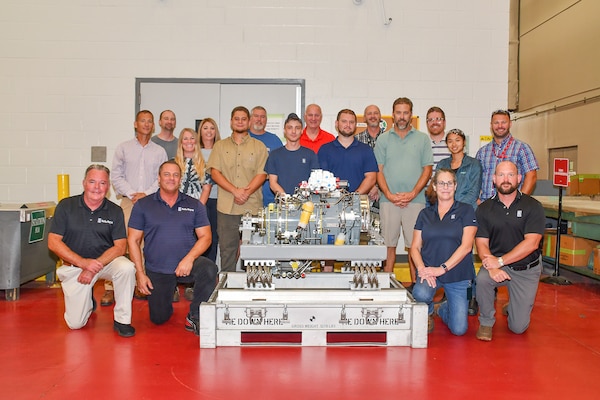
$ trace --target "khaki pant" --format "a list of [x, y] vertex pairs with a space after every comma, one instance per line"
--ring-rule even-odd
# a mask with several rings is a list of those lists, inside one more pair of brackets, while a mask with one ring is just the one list
[[62, 266], [57, 269], [57, 275], [60, 279], [65, 301], [65, 309], [64, 318], [70, 329], [80, 329], [86, 324], [93, 310], [92, 295], [93, 285], [100, 279], [108, 279], [114, 282], [115, 297], [114, 320], [123, 324], [131, 324], [133, 294], [136, 283], [135, 268], [133, 263], [124, 256], [120, 256], [105, 266], [95, 275], [90, 284], [80, 284], [77, 279], [83, 270], [77, 266]]

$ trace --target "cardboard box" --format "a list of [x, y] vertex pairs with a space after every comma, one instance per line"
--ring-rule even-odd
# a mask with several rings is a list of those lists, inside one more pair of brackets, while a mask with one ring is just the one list
[[[591, 253], [600, 243], [591, 240], [569, 235], [561, 235], [561, 243], [559, 257], [559, 263], [564, 265], [576, 267], [587, 267]], [[545, 233], [544, 238], [542, 252], [545, 257], [555, 258], [556, 250], [556, 233]]]
[[593, 258], [594, 262], [593, 265], [593, 269], [594, 273], [600, 275], [600, 247], [597, 247], [593, 249]]
[[568, 190], [568, 195], [583, 195], [590, 196], [600, 194], [600, 175], [586, 174], [579, 174], [571, 176], [570, 182]]

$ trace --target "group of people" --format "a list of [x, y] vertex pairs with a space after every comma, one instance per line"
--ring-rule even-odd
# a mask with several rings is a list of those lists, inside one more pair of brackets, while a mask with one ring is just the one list
[[[154, 121], [151, 111], [139, 111], [134, 122], [135, 137], [117, 146], [113, 159], [112, 178], [107, 167], [95, 164], [87, 168], [83, 183], [83, 194], [65, 199], [58, 204], [49, 239], [49, 247], [64, 263], [58, 270], [65, 297], [65, 320], [72, 330], [84, 326], [96, 306], [91, 289], [98, 278], [111, 281], [100, 304], [114, 304], [114, 328], [122, 337], [134, 336], [135, 330], [131, 325], [131, 306], [134, 290], [148, 299], [150, 320], [157, 325], [166, 322], [173, 313], [172, 302], [178, 299], [178, 283], [189, 285], [184, 294], [191, 302], [184, 328], [199, 334], [199, 303], [208, 299], [215, 286], [218, 268], [215, 263], [218, 245], [221, 271], [235, 272], [239, 251], [239, 225], [245, 212], [255, 214], [278, 196], [289, 194], [317, 168], [330, 171], [344, 183], [349, 191], [367, 195], [371, 201], [379, 203], [382, 234], [388, 252], [383, 271], [393, 272], [399, 238], [402, 232], [411, 272], [413, 297], [428, 304], [432, 330], [434, 309], [455, 335], [466, 333], [468, 309], [476, 302], [469, 299], [475, 279], [472, 250], [474, 241], [483, 264], [477, 277], [476, 299], [480, 307], [478, 339], [490, 340], [494, 317], [494, 287], [509, 286], [508, 322], [510, 330], [519, 333], [527, 329], [541, 267], [538, 246], [544, 227], [543, 208], [527, 194], [533, 190], [538, 165], [529, 146], [510, 135], [510, 113], [502, 110], [493, 112], [491, 123], [493, 141], [479, 150], [475, 159], [465, 154], [466, 136], [459, 128], [445, 132], [445, 113], [439, 106], [428, 109], [426, 120], [428, 135], [412, 127], [413, 101], [401, 96], [392, 105], [393, 126], [386, 132], [381, 127], [381, 110], [373, 104], [364, 109], [365, 131], [356, 134], [357, 116], [350, 108], [339, 111], [335, 123], [337, 137], [321, 128], [322, 110], [316, 103], [306, 106], [304, 127], [299, 116], [290, 113], [284, 121], [285, 144], [275, 135], [266, 131], [267, 113], [264, 107], [235, 107], [231, 113], [231, 136], [221, 139], [216, 121], [205, 117], [196, 130], [187, 127], [175, 138], [176, 117], [172, 110], [164, 110], [158, 119], [161, 132], [153, 137]], [[433, 297], [438, 287], [444, 287], [446, 301], [434, 308]], [[121, 201], [120, 208], [105, 197], [111, 184]], [[428, 184], [432, 193], [426, 196]]]
[[[478, 150], [475, 158], [465, 155], [466, 135], [459, 129], [452, 129], [445, 133], [445, 114], [440, 108], [433, 107], [428, 111], [426, 120], [433, 155], [438, 157], [430, 184], [432, 195], [425, 199], [430, 205], [420, 211], [416, 220], [409, 250], [409, 258], [416, 269], [416, 280], [412, 292], [415, 299], [429, 305], [428, 331], [434, 330], [434, 313], [440, 317], [454, 335], [463, 335], [468, 329], [468, 315], [475, 315], [479, 310], [479, 327], [475, 336], [482, 341], [492, 341], [492, 328], [495, 323], [495, 292], [498, 286], [508, 286], [510, 302], [502, 308], [508, 316], [508, 328], [515, 333], [522, 333], [528, 328], [542, 266], [539, 245], [545, 226], [545, 215], [542, 205], [530, 196], [534, 188], [539, 167], [530, 146], [510, 135], [510, 112], [498, 109], [492, 113], [490, 126], [493, 140]], [[482, 263], [479, 273], [475, 276], [472, 250], [474, 243]], [[444, 288], [444, 300], [437, 304], [432, 301], [439, 287]], [[442, 136], [450, 156], [443, 159], [444, 148], [440, 144]]]

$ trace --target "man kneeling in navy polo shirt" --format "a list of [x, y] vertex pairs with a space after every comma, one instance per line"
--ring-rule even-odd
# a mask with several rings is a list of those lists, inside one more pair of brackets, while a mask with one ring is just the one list
[[[180, 167], [171, 159], [160, 166], [158, 177], [159, 191], [140, 200], [134, 205], [128, 227], [128, 243], [130, 256], [135, 265], [137, 273], [137, 284], [139, 291], [148, 296], [150, 319], [154, 324], [163, 324], [173, 315], [172, 297], [177, 283], [186, 280], [194, 284], [194, 295], [186, 320], [185, 329], [199, 335], [199, 307], [201, 302], [208, 300], [216, 285], [217, 267], [215, 263], [202, 255], [209, 247], [212, 239], [210, 227], [205, 207], [198, 200], [179, 192], [181, 177]], [[144, 259], [141, 248], [142, 238], [144, 242]]]

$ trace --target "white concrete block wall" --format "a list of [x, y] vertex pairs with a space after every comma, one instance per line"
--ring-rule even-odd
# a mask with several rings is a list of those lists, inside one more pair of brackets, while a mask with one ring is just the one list
[[[306, 103], [320, 103], [324, 112], [323, 127], [331, 131], [337, 111], [348, 106], [360, 114], [367, 104], [377, 103], [385, 114], [390, 114], [392, 101], [401, 95], [411, 98], [415, 105], [414, 113], [422, 117], [430, 106], [438, 105], [446, 110], [449, 128], [458, 127], [470, 135], [470, 154], [475, 154], [480, 136], [489, 133], [489, 114], [494, 109], [506, 106], [508, 51], [508, 1], [502, 0], [365, 0], [357, 6], [351, 0], [154, 0], [64, 0], [52, 2], [45, 0], [5, 0], [0, 3], [0, 131], [2, 146], [0, 150], [0, 203], [15, 203], [56, 199], [56, 174], [70, 173], [71, 194], [80, 193], [83, 170], [90, 162], [91, 146], [107, 146], [109, 167], [115, 146], [132, 136], [135, 105], [135, 78], [306, 78]], [[385, 27], [382, 5], [393, 23]]]

